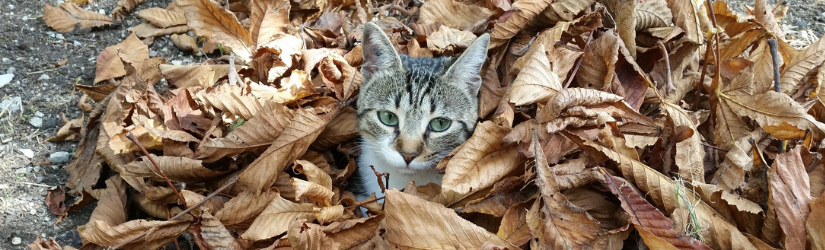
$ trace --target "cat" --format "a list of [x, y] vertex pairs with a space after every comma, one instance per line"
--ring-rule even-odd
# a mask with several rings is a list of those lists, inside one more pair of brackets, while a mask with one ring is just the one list
[[386, 189], [404, 189], [412, 179], [418, 185], [430, 183], [440, 184], [443, 175], [435, 169], [436, 164], [456, 147], [468, 139], [474, 130], [478, 114], [478, 93], [482, 81], [481, 70], [486, 59], [490, 35], [482, 34], [458, 58], [446, 57], [410, 57], [406, 55], [399, 55], [383, 30], [373, 23], [366, 23], [363, 29], [362, 50], [364, 62], [361, 69], [363, 79], [357, 104], [357, 120], [361, 141], [355, 181], [350, 189], [360, 201], [374, 193], [381, 197], [381, 190], [371, 166], [381, 173], [390, 173]]

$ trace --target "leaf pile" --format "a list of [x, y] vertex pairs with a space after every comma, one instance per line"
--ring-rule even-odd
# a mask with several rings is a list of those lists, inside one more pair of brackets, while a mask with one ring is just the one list
[[[80, 138], [76, 156], [68, 167], [67, 189], [51, 190], [46, 202], [54, 214], [64, 216], [95, 200], [99, 201], [88, 223], [77, 228], [85, 247], [110, 246], [126, 249], [155, 249], [175, 240], [192, 239], [201, 249], [390, 249], [614, 249], [643, 244], [652, 249], [825, 249], [825, 197], [825, 166], [822, 160], [825, 113], [822, 96], [825, 76], [825, 41], [821, 40], [800, 51], [786, 44], [776, 21], [784, 15], [758, 0], [750, 17], [735, 16], [723, 1], [705, 4], [687, 0], [605, 1], [571, 0], [405, 1], [262, 0], [244, 1], [176, 0], [165, 9], [153, 8], [137, 13], [143, 20], [122, 43], [106, 48], [98, 56], [94, 85], [76, 85], [85, 95], [79, 106], [90, 114], [68, 122], [53, 140]], [[355, 103], [361, 81], [361, 31], [367, 20], [375, 20], [401, 52], [416, 56], [452, 56], [460, 54], [480, 33], [491, 32], [489, 58], [482, 75], [479, 121], [473, 136], [437, 165], [444, 174], [442, 185], [408, 186], [404, 191], [390, 190], [359, 202], [345, 188], [358, 156]], [[46, 6], [45, 22], [58, 31], [98, 27], [113, 20], [87, 13], [69, 1], [58, 7]], [[194, 65], [170, 65], [162, 58], [148, 56], [148, 44], [166, 33], [181, 50], [228, 54]], [[143, 1], [123, 1], [114, 12], [119, 20]], [[30, 248], [59, 249], [56, 243], [38, 239]], [[166, 82], [171, 90], [159, 93], [154, 85]], [[63, 194], [75, 197], [68, 205]]]

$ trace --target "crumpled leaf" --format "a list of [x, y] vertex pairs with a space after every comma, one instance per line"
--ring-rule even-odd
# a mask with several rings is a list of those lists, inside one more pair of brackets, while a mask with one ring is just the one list
[[260, 240], [267, 239], [288, 231], [290, 221], [297, 219], [305, 219], [309, 220], [314, 218], [314, 212], [315, 206], [307, 203], [294, 203], [279, 196], [273, 199], [267, 206], [265, 210], [258, 216], [249, 228], [241, 237], [245, 239], [256, 240]]
[[546, 55], [546, 51], [543, 44], [539, 44], [539, 49], [528, 55], [529, 59], [525, 64], [511, 86], [508, 94], [511, 102], [518, 106], [536, 103], [545, 101], [549, 99], [562, 89], [561, 81], [556, 73], [550, 70], [550, 63]]
[[419, 16], [418, 23], [422, 25], [432, 24], [438, 22], [451, 28], [467, 31], [472, 31], [477, 27], [485, 23], [492, 14], [491, 11], [480, 6], [470, 5], [457, 1], [443, 0], [434, 0], [426, 2], [421, 6]]
[[811, 212], [810, 201], [810, 185], [805, 165], [802, 160], [799, 152], [803, 150], [803, 146], [798, 146], [792, 150], [777, 156], [769, 172], [771, 194], [777, 217], [784, 236], [783, 239], [783, 245], [788, 249], [801, 249], [805, 248], [806, 242], [806, 229], [799, 224], [807, 218]]
[[167, 28], [175, 26], [183, 25], [187, 24], [186, 18], [184, 14], [177, 12], [155, 7], [156, 8], [151, 8], [145, 9], [139, 12], [138, 16], [142, 18], [154, 26], [160, 28]]
[[477, 125], [473, 136], [464, 143], [450, 160], [440, 162], [438, 168], [446, 170], [442, 183], [441, 193], [433, 200], [449, 206], [470, 195], [494, 184], [497, 180], [506, 175], [518, 167], [522, 159], [515, 145], [502, 145], [501, 138], [511, 130], [507, 127], [490, 121], [486, 121]]
[[185, 11], [188, 26], [200, 37], [205, 37], [210, 41], [222, 44], [224, 46], [232, 49], [236, 56], [247, 63], [252, 60], [252, 49], [253, 41], [249, 32], [244, 28], [233, 14], [216, 3], [208, 0], [176, 0], [177, 5]]
[[521, 249], [503, 240], [497, 236], [474, 224], [459, 217], [455, 212], [436, 203], [427, 201], [415, 196], [392, 189], [386, 191], [385, 211], [386, 217], [383, 225], [406, 225], [402, 227], [388, 227], [385, 238], [392, 244], [399, 247], [420, 249], [433, 248], [440, 248], [444, 246], [454, 246], [460, 249], [479, 249], [486, 241], [502, 246], [506, 246], [510, 249]]
[[87, 30], [112, 24], [112, 18], [93, 11], [88, 11], [81, 8], [73, 2], [66, 2], [55, 8], [50, 4], [45, 5], [44, 10], [43, 21], [50, 27], [60, 32], [72, 32], [76, 29]]

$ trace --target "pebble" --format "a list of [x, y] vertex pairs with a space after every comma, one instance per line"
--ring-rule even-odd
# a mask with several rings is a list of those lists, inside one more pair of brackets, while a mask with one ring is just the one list
[[38, 79], [38, 81], [42, 81], [51, 79], [49, 75], [44, 73], [45, 74], [41, 74]]
[[176, 65], [181, 65], [183, 62], [180, 60], [173, 60], [172, 59], [171, 64]]
[[41, 176], [39, 176], [36, 178], [36, 182], [39, 183], [41, 183], [45, 181], [45, 177]]
[[34, 156], [34, 152], [30, 149], [21, 149], [19, 150], [25, 157], [29, 158], [33, 158]]
[[22, 243], [22, 239], [19, 237], [13, 237], [12, 242], [13, 245], [20, 245]]
[[5, 64], [10, 63], [11, 61], [11, 59], [7, 58], [3, 57], [5, 58], [2, 58], [2, 62]]
[[6, 74], [12, 74], [14, 73], [16, 69], [14, 67], [10, 67], [6, 70]]
[[42, 118], [38, 117], [34, 117], [29, 120], [29, 122], [30, 124], [35, 127], [38, 128], [42, 127], [43, 123], [43, 122]]
[[34, 166], [33, 169], [34, 172], [38, 172], [42, 169], [38, 166]]
[[28, 173], [28, 169], [26, 168], [21, 168], [14, 171], [14, 173], [15, 175], [26, 174]]
[[12, 80], [15, 74], [9, 73], [7, 74], [0, 75], [0, 88], [10, 83], [11, 83]]
[[52, 128], [56, 127], [58, 123], [58, 119], [56, 118], [46, 118], [43, 124], [43, 128]]
[[82, 43], [78, 41], [74, 40], [76, 41], [73, 41], [73, 45], [77, 47], [83, 46], [82, 45]]
[[40, 117], [44, 117], [45, 114], [39, 111], [36, 111], [35, 114], [35, 116]]
[[49, 159], [50, 162], [55, 163], [63, 163], [68, 162], [70, 157], [70, 153], [68, 152], [63, 151], [60, 151], [50, 154]]
[[105, 10], [101, 9], [99, 9], [98, 12], [100, 14], [105, 15]]
[[795, 25], [800, 27], [804, 29], [807, 28], [808, 28], [809, 24], [808, 23], [804, 21], [799, 20], [795, 22]]
[[8, 109], [9, 112], [12, 113], [19, 111], [21, 106], [22, 106], [22, 101], [20, 97], [12, 97], [14, 98], [7, 99], [0, 102], [0, 110], [3, 110]]
[[37, 210], [33, 208], [34, 209], [32, 209], [28, 212], [32, 215], [36, 215], [37, 214]]
[[60, 168], [60, 166], [58, 165], [51, 165], [51, 168], [55, 170], [61, 169]]
[[154, 50], [150, 50], [149, 52], [149, 56], [152, 57], [156, 57], [158, 54], [158, 52]]
[[55, 35], [55, 38], [62, 40], [66, 39], [65, 38], [62, 34], [58, 33]]

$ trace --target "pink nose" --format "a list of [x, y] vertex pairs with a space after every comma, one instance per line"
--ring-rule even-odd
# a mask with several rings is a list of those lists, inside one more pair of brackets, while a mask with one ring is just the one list
[[413, 160], [415, 158], [419, 156], [421, 154], [418, 154], [400, 153], [403, 158], [407, 164], [410, 164]]

